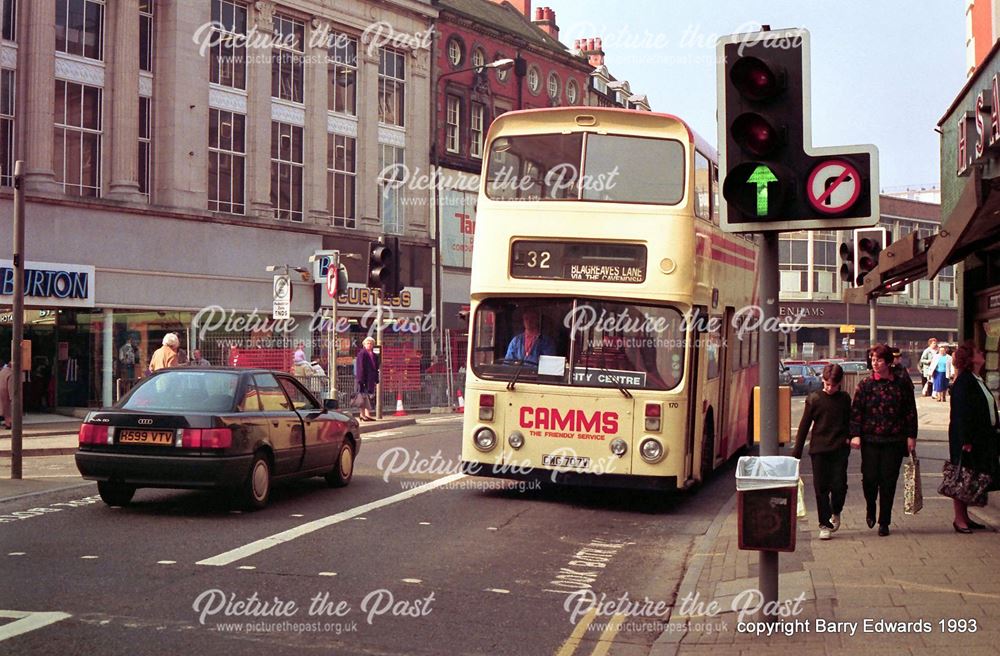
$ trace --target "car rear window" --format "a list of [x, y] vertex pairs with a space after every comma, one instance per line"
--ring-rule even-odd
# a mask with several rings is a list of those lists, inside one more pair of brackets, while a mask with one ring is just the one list
[[169, 370], [142, 381], [122, 403], [120, 408], [134, 410], [188, 412], [228, 412], [232, 410], [239, 381], [239, 374], [231, 372], [175, 371]]

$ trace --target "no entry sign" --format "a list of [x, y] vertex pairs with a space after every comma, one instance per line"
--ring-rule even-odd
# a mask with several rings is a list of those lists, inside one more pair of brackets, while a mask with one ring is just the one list
[[861, 175], [855, 166], [842, 159], [831, 159], [821, 163], [812, 170], [807, 182], [807, 197], [810, 204], [815, 210], [827, 214], [834, 215], [848, 210], [857, 202], [861, 193]]

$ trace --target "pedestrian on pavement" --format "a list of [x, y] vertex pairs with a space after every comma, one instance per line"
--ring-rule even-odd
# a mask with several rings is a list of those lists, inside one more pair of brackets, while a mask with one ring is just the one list
[[202, 356], [200, 349], [195, 349], [192, 353], [192, 357], [189, 361], [189, 366], [204, 367], [208, 367], [212, 366], [210, 362]]
[[851, 437], [851, 447], [862, 451], [862, 483], [866, 504], [866, 522], [871, 529], [877, 521], [879, 525], [878, 536], [889, 536], [894, 495], [902, 461], [907, 453], [915, 453], [917, 429], [916, 405], [911, 383], [904, 386], [892, 373], [893, 353], [885, 344], [877, 344], [870, 350], [872, 374], [858, 383], [852, 404], [849, 430]]
[[360, 395], [359, 403], [360, 419], [364, 421], [373, 421], [374, 419], [371, 415], [372, 399], [375, 395], [379, 378], [378, 365], [373, 352], [375, 341], [370, 335], [363, 340], [362, 347], [358, 352], [355, 362], [356, 396]]
[[813, 481], [819, 519], [819, 539], [826, 540], [839, 529], [848, 488], [847, 471], [850, 452], [849, 439], [849, 423], [851, 411], [851, 396], [840, 389], [844, 373], [842, 367], [836, 364], [827, 364], [822, 371], [823, 390], [810, 393], [806, 399], [804, 412], [797, 433], [793, 454], [796, 459], [801, 459], [806, 438], [812, 428], [809, 451], [812, 463]]
[[0, 412], [2, 412], [2, 422], [3, 428], [9, 429], [13, 426], [11, 424], [12, 404], [12, 387], [11, 383], [13, 375], [13, 370], [9, 363], [4, 358], [2, 368], [0, 368]]
[[172, 367], [177, 365], [177, 354], [180, 344], [178, 335], [174, 333], [167, 333], [162, 340], [162, 346], [155, 351], [152, 356], [149, 367], [151, 372], [155, 372], [161, 369]]
[[[960, 464], [973, 470], [992, 474], [995, 484], [1000, 473], [998, 462], [998, 448], [1000, 419], [995, 398], [979, 375], [985, 362], [984, 353], [970, 341], [956, 348], [953, 365], [958, 373], [952, 391], [949, 430], [950, 461], [954, 466]], [[966, 534], [986, 527], [968, 518], [968, 504], [953, 498], [954, 514], [953, 528], [956, 532]]]
[[930, 367], [932, 361], [938, 350], [937, 346], [938, 342], [937, 338], [931, 337], [928, 341], [928, 346], [923, 350], [919, 362], [919, 369], [921, 376], [921, 383], [923, 396], [930, 396], [932, 392], [932, 373]]
[[138, 349], [135, 343], [135, 337], [129, 336], [123, 346], [119, 349], [118, 356], [119, 362], [121, 366], [121, 375], [128, 381], [133, 381], [135, 378], [135, 365], [138, 360]]
[[946, 401], [949, 382], [953, 377], [954, 373], [952, 356], [948, 354], [947, 346], [939, 346], [938, 354], [934, 356], [931, 362], [930, 369], [933, 381], [933, 398], [940, 402]]

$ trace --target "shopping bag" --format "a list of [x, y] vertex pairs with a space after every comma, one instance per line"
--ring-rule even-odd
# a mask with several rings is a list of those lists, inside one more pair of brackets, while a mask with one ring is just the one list
[[798, 488], [797, 499], [797, 518], [803, 518], [807, 516], [807, 510], [804, 502], [805, 490], [803, 480], [799, 477], [797, 484]]
[[942, 482], [938, 489], [939, 494], [952, 498], [972, 506], [985, 506], [987, 502], [987, 493], [992, 481], [991, 476], [983, 472], [979, 472], [967, 467], [962, 467], [961, 455], [958, 464], [953, 464], [949, 461], [945, 461], [943, 469]]
[[911, 515], [917, 514], [923, 508], [923, 502], [919, 461], [914, 454], [910, 454], [909, 459], [903, 463], [904, 483], [904, 514]]

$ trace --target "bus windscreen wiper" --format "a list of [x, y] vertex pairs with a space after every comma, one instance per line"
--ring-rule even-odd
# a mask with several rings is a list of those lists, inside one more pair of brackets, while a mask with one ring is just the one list
[[520, 373], [522, 369], [525, 362], [524, 358], [517, 361], [517, 367], [514, 374], [513, 379], [507, 383], [506, 389], [510, 391], [514, 391]]

